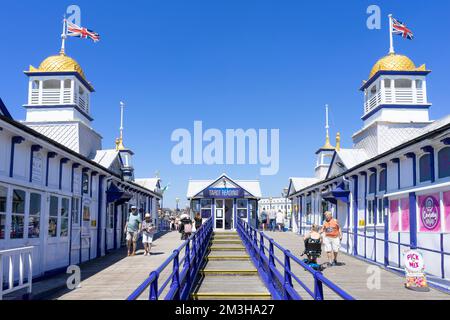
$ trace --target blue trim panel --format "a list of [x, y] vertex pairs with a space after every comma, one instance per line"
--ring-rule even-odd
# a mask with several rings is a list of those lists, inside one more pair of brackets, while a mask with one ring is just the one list
[[15, 146], [16, 144], [20, 144], [25, 140], [23, 137], [19, 136], [13, 136], [11, 139], [11, 147], [10, 162], [10, 166], [9, 177], [13, 178], [14, 162], [15, 150]]
[[410, 245], [411, 249], [416, 249], [417, 247], [417, 224], [416, 203], [416, 195], [414, 192], [410, 192], [412, 193], [409, 193], [409, 204], [410, 224]]

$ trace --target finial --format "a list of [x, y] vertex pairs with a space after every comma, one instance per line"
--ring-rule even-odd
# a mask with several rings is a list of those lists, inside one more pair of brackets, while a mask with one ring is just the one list
[[326, 137], [325, 146], [324, 144], [323, 148], [328, 149], [332, 149], [333, 147], [330, 142], [329, 131], [329, 113], [328, 115], [329, 109], [328, 104], [325, 105], [326, 113], [326, 127], [325, 125], [326, 133]]
[[339, 131], [336, 135], [336, 151], [340, 151], [340, 147], [341, 137]]
[[123, 126], [124, 110], [124, 106], [125, 106], [124, 102], [120, 101], [121, 114], [120, 125], [120, 134], [119, 138], [116, 139], [116, 150], [124, 150], [125, 148], [123, 142]]

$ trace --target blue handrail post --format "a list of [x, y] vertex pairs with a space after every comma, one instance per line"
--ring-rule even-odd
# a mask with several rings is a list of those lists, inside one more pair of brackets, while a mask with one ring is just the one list
[[273, 281], [272, 268], [276, 268], [274, 256], [274, 243], [273, 239], [270, 239], [269, 252], [269, 259], [268, 274], [270, 283], [271, 283], [275, 282]]
[[180, 292], [179, 263], [179, 250], [177, 249], [173, 251], [176, 254], [173, 261], [173, 273], [171, 286], [171, 290], [175, 290], [173, 300], [180, 300]]
[[256, 229], [253, 230], [254, 235], [253, 240], [253, 247], [255, 252], [255, 256], [259, 255], [258, 254], [258, 238], [257, 236], [258, 234]]
[[289, 256], [290, 252], [289, 250], [285, 250], [284, 253], [285, 258], [284, 265], [284, 283], [283, 287], [284, 293], [284, 300], [292, 300], [288, 290], [286, 288], [288, 287], [292, 289], [293, 289], [293, 285], [291, 273], [291, 269], [290, 258]]
[[317, 300], [324, 300], [323, 290], [323, 286], [322, 281], [318, 279], [317, 275], [321, 273], [320, 272], [316, 272], [313, 274], [314, 278], [314, 299]]
[[185, 259], [183, 269], [186, 270], [186, 284], [185, 284], [187, 292], [188, 293], [190, 292], [191, 284], [191, 262], [190, 251], [191, 253], [190, 246], [190, 241], [192, 240], [189, 240], [186, 245], [185, 254]]
[[[197, 243], [199, 236], [198, 234], [193, 240], [192, 250], [193, 260], [193, 264], [192, 268], [195, 270], [196, 270], [198, 263], [199, 256], [197, 248]], [[203, 230], [199, 231], [202, 232], [202, 231]]]
[[259, 266], [262, 267], [263, 267], [263, 256], [265, 256], [264, 239], [263, 235], [264, 234], [260, 233], [260, 240], [259, 257]]
[[150, 300], [158, 300], [158, 281], [159, 275], [156, 271], [152, 271], [150, 274], [150, 278], [151, 277], [153, 273], [155, 275], [155, 279], [150, 285], [149, 301]]

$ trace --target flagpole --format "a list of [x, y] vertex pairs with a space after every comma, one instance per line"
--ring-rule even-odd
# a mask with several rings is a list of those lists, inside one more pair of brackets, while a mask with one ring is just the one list
[[390, 41], [390, 45], [389, 54], [393, 54], [395, 53], [393, 43], [393, 35], [392, 30], [393, 32], [393, 27], [392, 14], [389, 14], [389, 27]]
[[66, 30], [66, 19], [64, 15], [63, 24], [63, 30], [61, 36], [62, 42], [60, 54], [65, 54], [65, 41], [67, 37]]

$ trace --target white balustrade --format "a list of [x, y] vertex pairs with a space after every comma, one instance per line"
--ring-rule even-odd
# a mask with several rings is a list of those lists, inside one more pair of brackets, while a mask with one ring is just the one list
[[[32, 256], [34, 247], [24, 247], [22, 248], [12, 249], [0, 251], [0, 300], [2, 300], [3, 296], [22, 289], [27, 288], [27, 291], [30, 295], [32, 291]], [[15, 281], [15, 277], [16, 271], [18, 274], [18, 281]], [[3, 275], [7, 274], [6, 283]], [[25, 272], [27, 272], [26, 282], [25, 280]], [[4, 270], [5, 264], [6, 266], [6, 270]], [[6, 284], [6, 290], [4, 289], [5, 285]]]

